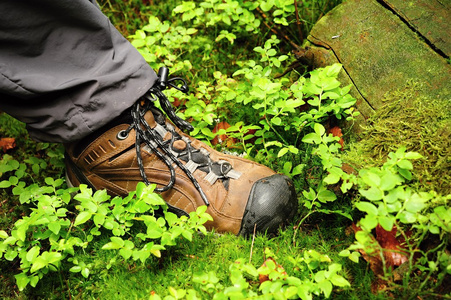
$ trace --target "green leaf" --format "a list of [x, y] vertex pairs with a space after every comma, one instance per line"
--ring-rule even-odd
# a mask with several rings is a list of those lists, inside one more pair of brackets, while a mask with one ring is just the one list
[[425, 208], [427, 206], [425, 202], [425, 199], [421, 198], [419, 194], [415, 193], [410, 198], [406, 200], [405, 204], [405, 208], [408, 212], [415, 213], [419, 212]]
[[82, 211], [76, 218], [74, 224], [74, 226], [77, 226], [82, 224], [86, 222], [91, 218], [92, 214], [93, 213], [86, 211]]
[[416, 152], [409, 152], [405, 153], [405, 158], [408, 159], [413, 159], [413, 160], [422, 158], [424, 157], [420, 154]]
[[285, 174], [289, 174], [291, 172], [292, 166], [292, 162], [290, 161], [288, 161], [284, 163], [283, 169], [283, 173]]
[[331, 173], [327, 175], [323, 180], [326, 184], [334, 184], [338, 183], [341, 178], [340, 175], [339, 175], [335, 173]]
[[320, 104], [321, 103], [319, 98], [317, 97], [313, 97], [313, 99], [307, 101], [307, 103], [311, 106], [319, 106]]
[[405, 179], [410, 180], [412, 179], [412, 174], [409, 170], [405, 169], [402, 169], [402, 168], [398, 170], [399, 174], [405, 178]]
[[352, 252], [350, 256], [348, 258], [352, 261], [356, 263], [360, 262], [359, 261], [359, 259], [361, 255], [359, 252], [355, 251], [353, 252]]
[[285, 290], [284, 295], [284, 299], [289, 299], [293, 298], [296, 294], [297, 296], [298, 288], [295, 286], [290, 286]]
[[312, 144], [320, 144], [321, 142], [321, 136], [315, 133], [309, 133], [302, 138], [302, 142]]
[[321, 290], [324, 294], [326, 298], [330, 298], [329, 297], [332, 291], [333, 287], [332, 283], [328, 280], [324, 280], [320, 282], [319, 281], [318, 285]]
[[90, 272], [88, 268], [86, 268], [86, 267], [82, 269], [81, 272], [81, 273], [84, 278], [88, 278]]
[[332, 283], [333, 285], [341, 287], [350, 286], [350, 283], [342, 276], [337, 274], [333, 274], [329, 279]]
[[14, 176], [10, 176], [12, 177], [9, 177], [9, 181], [11, 184], [12, 185], [17, 185], [19, 180], [18, 177]]
[[30, 280], [26, 273], [24, 272], [19, 274], [18, 274], [14, 276], [16, 280], [16, 283], [20, 291], [23, 291], [30, 281]]
[[6, 260], [11, 261], [15, 258], [16, 258], [18, 254], [17, 251], [14, 250], [10, 248], [5, 254], [4, 257]]
[[54, 234], [58, 234], [61, 228], [61, 224], [59, 222], [55, 221], [53, 222], [49, 222], [47, 225], [48, 229], [52, 231]]
[[332, 99], [336, 99], [340, 97], [340, 95], [334, 92], [332, 92], [328, 91], [330, 92], [326, 92], [322, 95], [322, 99], [328, 99], [326, 98]]
[[337, 77], [342, 67], [342, 65], [338, 63], [336, 63], [334, 64], [326, 67], [325, 70], [328, 77]]
[[369, 190], [359, 189], [359, 191], [361, 194], [362, 195], [369, 200], [373, 201], [380, 200], [382, 199], [384, 195], [382, 191], [379, 188], [375, 187], [371, 187]]
[[38, 246], [34, 246], [28, 251], [26, 257], [27, 261], [32, 262], [34, 261], [39, 254], [40, 252], [40, 248]]
[[124, 240], [122, 238], [118, 237], [110, 237], [110, 238], [113, 244], [114, 243], [117, 247], [118, 248], [120, 248], [124, 246]]
[[0, 182], [0, 188], [9, 188], [12, 184], [11, 185], [10, 181], [6, 180], [4, 180]]
[[128, 259], [132, 256], [133, 252], [133, 250], [129, 249], [123, 248], [119, 250], [119, 254], [126, 260]]
[[39, 280], [39, 276], [35, 275], [35, 276], [30, 277], [30, 286], [35, 287], [36, 287], [37, 284]]
[[320, 137], [324, 135], [325, 131], [325, 130], [324, 126], [319, 123], [315, 123], [314, 125], [314, 129], [315, 133], [317, 133]]
[[269, 11], [274, 5], [274, 1], [273, 0], [269, 0], [267, 1], [262, 1], [260, 5], [260, 8], [265, 12]]
[[35, 273], [34, 272], [39, 270], [47, 266], [48, 265], [48, 261], [43, 257], [44, 253], [43, 254], [43, 255], [36, 258], [34, 261], [30, 270], [31, 273]]
[[398, 185], [402, 183], [402, 179], [400, 176], [390, 173], [385, 173], [382, 177], [380, 181], [380, 189], [384, 191], [389, 191], [393, 189]]
[[140, 48], [145, 46], [146, 43], [145, 40], [141, 39], [134, 39], [136, 40], [132, 40], [131, 44], [136, 48]]
[[[321, 94], [323, 90], [315, 84], [309, 81], [303, 86], [302, 91], [307, 95], [317, 95]], [[317, 104], [313, 106], [318, 106], [319, 104], [319, 98], [317, 101]], [[310, 100], [307, 102], [309, 102]]]
[[96, 226], [100, 226], [104, 224], [105, 220], [105, 215], [99, 214], [95, 214], [93, 218], [94, 223]]
[[277, 53], [278, 52], [274, 49], [269, 49], [266, 54], [268, 55], [266, 56], [275, 56]]
[[318, 193], [318, 200], [322, 202], [328, 202], [335, 201], [337, 199], [336, 194], [329, 190], [324, 190]]
[[70, 272], [76, 273], [81, 271], [81, 267], [77, 265], [78, 266], [74, 266], [69, 269]]
[[305, 191], [302, 192], [305, 198], [312, 201], [316, 199], [316, 192], [311, 188], [309, 188], [309, 192]]
[[182, 233], [182, 236], [189, 241], [192, 241], [192, 232], [188, 230], [184, 230]]
[[281, 157], [287, 153], [289, 149], [286, 147], [285, 147], [281, 149], [280, 150], [278, 153], [277, 157]]
[[360, 226], [364, 228], [368, 231], [370, 231], [376, 227], [378, 223], [378, 220], [376, 216], [372, 215], [366, 215], [365, 217], [360, 220]]
[[403, 211], [398, 214], [399, 220], [403, 223], [408, 224], [413, 223], [417, 221], [416, 215], [413, 213], [407, 211]]
[[393, 218], [384, 216], [378, 218], [379, 224], [387, 231], [391, 231], [393, 228], [394, 222]]
[[340, 82], [337, 80], [333, 78], [327, 78], [329, 79], [324, 79], [321, 83], [321, 85], [324, 91], [328, 91], [333, 90], [339, 87], [340, 86]]
[[6, 231], [2, 230], [0, 230], [0, 237], [1, 239], [5, 239], [8, 238], [8, 233], [7, 235]]
[[292, 176], [295, 176], [301, 174], [305, 166], [305, 164], [301, 164], [297, 165], [297, 166], [293, 168], [292, 173], [291, 171]]
[[206, 212], [208, 208], [206, 205], [201, 205], [203, 206], [199, 206], [196, 210], [196, 212], [199, 216], [200, 215]]
[[365, 171], [367, 172], [361, 172], [361, 176], [363, 181], [368, 185], [371, 187], [378, 186], [379, 186], [381, 182], [381, 178], [376, 174], [370, 171]]
[[278, 126], [281, 125], [282, 121], [279, 117], [275, 117], [271, 119], [271, 123]]
[[373, 204], [365, 201], [366, 202], [357, 202], [355, 205], [359, 210], [367, 213], [367, 214], [376, 216], [378, 215], [378, 211], [377, 207]]
[[408, 160], [401, 160], [397, 162], [397, 165], [402, 169], [410, 170], [414, 168], [413, 167], [412, 163]]

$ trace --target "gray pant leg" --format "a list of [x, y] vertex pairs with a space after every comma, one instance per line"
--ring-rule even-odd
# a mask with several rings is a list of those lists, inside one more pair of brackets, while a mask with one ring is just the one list
[[128, 108], [152, 86], [156, 79], [155, 73], [136, 50], [112, 25], [93, 2], [85, 0], [0, 0], [0, 109], [26, 123], [31, 136], [36, 140], [50, 142], [70, 142], [78, 140], [104, 125]]

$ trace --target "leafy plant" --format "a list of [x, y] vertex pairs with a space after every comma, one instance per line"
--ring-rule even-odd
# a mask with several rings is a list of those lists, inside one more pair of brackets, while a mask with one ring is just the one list
[[[22, 272], [14, 276], [20, 291], [28, 285], [35, 287], [39, 280], [50, 271], [58, 271], [65, 260], [72, 263], [71, 272], [79, 272], [86, 278], [90, 273], [89, 266], [75, 256], [76, 249], [88, 249], [92, 241], [104, 231], [111, 232], [110, 242], [102, 246], [103, 250], [115, 250], [122, 259], [139, 260], [144, 264], [151, 255], [160, 257], [162, 250], [174, 245], [179, 235], [190, 241], [197, 230], [206, 234], [204, 223], [212, 219], [206, 212], [206, 207], [199, 207], [197, 211], [191, 213], [189, 218], [185, 216], [179, 217], [167, 210], [167, 206], [160, 196], [153, 193], [154, 186], [147, 186], [143, 183], [138, 184], [137, 189], [124, 198], [117, 197], [110, 199], [105, 190], [94, 192], [83, 184], [79, 188], [62, 188], [64, 180], [47, 177], [43, 186], [36, 183], [28, 186], [21, 180], [25, 173], [26, 165], [13, 160], [10, 156], [5, 156], [0, 163], [2, 174], [15, 172], [8, 179], [0, 182], [0, 188], [9, 188], [13, 186], [13, 195], [20, 195], [19, 199], [22, 204], [26, 203], [33, 204], [30, 214], [16, 221], [10, 233], [0, 229], [0, 258], [4, 257], [8, 261], [19, 259]], [[142, 232], [130, 237], [130, 229], [138, 223], [144, 224], [146, 229]], [[43, 163], [38, 160], [29, 158], [28, 162], [33, 163], [33, 171], [38, 172]], [[75, 203], [75, 213], [67, 208]], [[73, 198], [79, 202], [74, 203], [71, 195], [78, 190]], [[156, 213], [161, 209], [161, 217]]]
[[[237, 260], [229, 266], [229, 272], [230, 286], [224, 285], [214, 272], [198, 272], [193, 275], [192, 280], [199, 288], [202, 292], [200, 297], [195, 289], [177, 289], [170, 287], [168, 291], [168, 295], [163, 299], [202, 299], [207, 296], [213, 299], [245, 299], [257, 297], [264, 297], [264, 299], [312, 299], [314, 295], [318, 296], [323, 294], [327, 299], [331, 294], [333, 287], [349, 287], [350, 283], [341, 275], [342, 267], [340, 264], [332, 263], [330, 258], [313, 250], [306, 250], [296, 258], [290, 257], [294, 269], [298, 270], [297, 276], [290, 276], [281, 267], [277, 265], [273, 259], [266, 260], [265, 264], [258, 268], [242, 259]], [[269, 278], [258, 285], [252, 284], [261, 276]], [[155, 294], [150, 299], [162, 299], [159, 295]], [[267, 253], [272, 250], [266, 249]]]
[[[350, 256], [351, 260], [358, 262], [359, 253], [350, 251], [357, 250], [367, 255], [380, 257], [383, 273], [383, 278], [389, 278], [392, 269], [385, 258], [387, 250], [376, 244], [373, 233], [378, 225], [386, 231], [391, 232], [396, 229], [404, 243], [402, 248], [392, 250], [406, 257], [406, 269], [403, 281], [404, 289], [411, 288], [415, 280], [419, 291], [425, 287], [433, 274], [441, 279], [431, 289], [437, 288], [445, 277], [451, 275], [451, 268], [448, 263], [449, 259], [446, 248], [449, 242], [451, 226], [451, 209], [449, 205], [451, 195], [441, 196], [434, 192], [416, 192], [406, 184], [412, 177], [413, 166], [410, 160], [421, 159], [421, 155], [415, 152], [406, 152], [406, 147], [401, 147], [395, 152], [390, 152], [388, 161], [381, 167], [364, 169], [360, 170], [357, 182], [359, 187], [359, 192], [362, 198], [356, 200], [353, 205], [365, 215], [358, 221], [361, 228], [356, 234], [356, 242], [340, 254], [344, 256]], [[436, 235], [440, 242], [435, 245], [432, 250], [422, 250], [427, 235]], [[415, 279], [411, 278], [413, 272], [418, 269], [422, 271]]]

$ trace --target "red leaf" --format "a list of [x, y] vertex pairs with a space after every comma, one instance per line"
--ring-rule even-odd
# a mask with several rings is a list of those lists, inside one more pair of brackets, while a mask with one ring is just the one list
[[2, 149], [5, 154], [7, 151], [16, 147], [15, 140], [14, 138], [1, 138], [0, 141], [0, 149]]
[[[269, 258], [265, 260], [265, 262], [261, 265], [266, 268], [268, 260], [269, 261], [273, 261], [275, 263], [276, 267], [276, 271], [280, 273], [280, 274], [287, 275], [287, 274], [283, 267], [279, 264], [272, 258]], [[263, 274], [259, 274], [259, 280], [260, 284], [268, 280], [269, 280], [269, 275]]]
[[[212, 142], [212, 145], [222, 144], [223, 142], [227, 141], [227, 145], [228, 147], [230, 146], [234, 143], [234, 139], [229, 137], [227, 134], [223, 134], [215, 136], [211, 142]], [[224, 129], [225, 130], [230, 127], [230, 124], [224, 121], [223, 121], [217, 124], [216, 125], [212, 132], [215, 133], [219, 131], [220, 129]]]
[[375, 230], [376, 232], [376, 239], [384, 250], [384, 257], [388, 267], [396, 266], [400, 266], [400, 265], [405, 262], [409, 260], [405, 252], [403, 252], [403, 247], [400, 241], [396, 237], [397, 228], [393, 227], [391, 231], [387, 231], [378, 224]]
[[174, 102], [173, 100], [172, 104], [174, 107], [178, 107], [185, 104], [186, 100], [187, 99], [180, 100], [179, 98], [175, 97], [174, 98]]
[[[391, 231], [387, 231], [378, 224], [375, 230], [375, 237], [374, 241], [378, 243], [383, 250], [383, 254], [386, 265], [386, 267], [391, 268], [399, 266], [409, 260], [403, 246], [404, 242], [404, 238], [396, 238], [397, 227], [393, 227]], [[378, 253], [380, 249], [366, 249], [367, 251], [363, 249], [358, 249], [364, 259], [370, 264], [370, 268], [377, 277], [373, 283], [371, 289], [374, 294], [386, 289], [388, 285], [386, 281], [379, 277], [384, 275], [383, 267], [383, 263]], [[354, 224], [350, 225], [355, 234], [362, 229]]]
[[345, 149], [344, 148], [344, 140], [342, 138], [343, 135], [340, 127], [336, 126], [331, 128], [327, 131], [330, 133], [335, 137], [340, 137], [340, 140], [338, 142], [341, 146], [341, 150]]

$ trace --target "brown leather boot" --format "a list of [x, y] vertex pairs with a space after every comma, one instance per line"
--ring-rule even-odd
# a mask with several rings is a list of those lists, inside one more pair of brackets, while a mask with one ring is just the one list
[[[172, 211], [180, 215], [185, 215], [202, 205], [208, 205], [207, 211], [214, 219], [206, 224], [207, 229], [213, 229], [217, 232], [229, 232], [246, 236], [252, 235], [255, 225], [257, 232], [275, 233], [280, 225], [289, 222], [297, 211], [298, 204], [293, 184], [288, 177], [278, 174], [266, 167], [251, 161], [217, 152], [205, 144], [183, 133], [179, 128], [190, 130], [192, 125], [175, 116], [168, 100], [161, 91], [167, 84], [181, 90], [186, 89], [186, 85], [179, 87], [159, 73], [160, 81], [126, 113], [112, 122], [105, 128], [77, 143], [66, 145], [67, 182], [72, 185], [86, 184], [95, 190], [106, 189], [110, 195], [124, 196], [135, 189], [138, 182], [143, 181], [147, 184], [157, 183], [157, 189]], [[159, 99], [161, 106], [173, 122], [167, 121], [164, 115], [152, 102]], [[184, 81], [178, 77], [174, 79]]]

